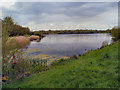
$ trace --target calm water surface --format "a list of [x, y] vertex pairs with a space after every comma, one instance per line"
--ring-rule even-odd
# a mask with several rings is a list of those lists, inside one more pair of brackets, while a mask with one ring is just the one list
[[45, 54], [50, 55], [65, 56], [69, 57], [74, 55], [75, 54], [83, 54], [85, 51], [85, 49], [88, 50], [100, 48], [102, 46], [102, 42], [106, 40], [110, 43], [109, 44], [113, 41], [111, 41], [112, 39], [111, 35], [107, 34], [63, 34], [61, 35], [48, 35], [45, 37], [39, 42], [34, 42], [36, 41], [31, 42], [31, 43], [28, 47], [28, 49], [37, 49], [41, 51], [32, 52], [28, 54], [31, 55]]

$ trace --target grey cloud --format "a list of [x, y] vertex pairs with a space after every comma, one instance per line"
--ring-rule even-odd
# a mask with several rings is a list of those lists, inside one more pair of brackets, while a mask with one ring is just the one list
[[[13, 15], [12, 16], [16, 22], [21, 25], [26, 25], [30, 22], [34, 22], [34, 24], [39, 24], [46, 23], [51, 24], [49, 23], [54, 23], [58, 24], [58, 25], [62, 23], [66, 23], [70, 22], [72, 24], [76, 24], [76, 25], [83, 22], [83, 23], [90, 22], [91, 19], [95, 24], [95, 22], [100, 23], [105, 21], [103, 20], [98, 19], [98, 16], [101, 15], [106, 12], [107, 12], [111, 11], [109, 12], [114, 13], [110, 10], [116, 10], [117, 8], [117, 3], [113, 2], [83, 2], [85, 3], [81, 2], [48, 2], [16, 2], [12, 7], [14, 8], [10, 9], [3, 7], [3, 15], [4, 17], [9, 15]], [[115, 15], [116, 15], [116, 13], [112, 14]], [[102, 18], [105, 16], [101, 16]], [[105, 23], [108, 24], [108, 22]], [[70, 26], [65, 26], [68, 27]], [[110, 19], [112, 18], [108, 18]], [[111, 21], [113, 20], [109, 20]]]
[[[55, 14], [59, 14], [63, 13], [67, 15], [80, 15], [85, 13], [86, 15], [86, 11], [90, 11], [95, 13], [95, 11], [100, 12], [98, 13], [103, 12], [106, 10], [106, 6], [108, 8], [114, 5], [113, 3], [108, 4], [106, 3], [97, 3], [99, 2], [95, 3], [88, 3], [84, 2], [86, 3], [76, 2], [55, 2], [57, 3], [51, 2], [16, 2], [14, 6], [15, 10], [10, 10], [8, 11], [15, 13], [13, 12], [20, 14], [28, 14], [26, 15], [33, 14], [40, 14], [44, 12], [44, 13]], [[80, 8], [80, 10], [76, 10], [76, 8]], [[93, 4], [93, 6], [89, 7], [89, 5], [90, 5]], [[86, 5], [86, 7], [82, 8], [82, 6], [83, 6]], [[99, 7], [99, 5], [102, 5], [102, 7]]]

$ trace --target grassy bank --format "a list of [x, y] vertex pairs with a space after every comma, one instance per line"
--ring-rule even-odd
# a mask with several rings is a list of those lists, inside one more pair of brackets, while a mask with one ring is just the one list
[[18, 87], [25, 88], [63, 88], [106, 88], [110, 87], [110, 88], [114, 87], [118, 87], [118, 42], [116, 42], [114, 43], [101, 49], [98, 49], [94, 51], [91, 51], [81, 56], [77, 59], [70, 59], [62, 62], [57, 65], [52, 66], [50, 70], [38, 73], [26, 78], [20, 79], [6, 86], [2, 86], [5, 88], [20, 88]]

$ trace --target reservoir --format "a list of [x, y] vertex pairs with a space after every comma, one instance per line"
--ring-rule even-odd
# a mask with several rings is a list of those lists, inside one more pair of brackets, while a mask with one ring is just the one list
[[101, 47], [102, 46], [102, 42], [104, 41], [108, 41], [108, 45], [109, 44], [112, 42], [112, 38], [110, 34], [106, 33], [108, 34], [104, 33], [106, 34], [62, 34], [46, 35], [47, 36], [42, 39], [41, 38], [40, 42], [32, 41], [28, 47], [27, 50], [26, 49], [28, 55], [35, 58], [48, 59], [58, 59], [62, 57], [70, 57], [74, 55], [75, 54], [77, 55], [85, 53], [88, 50], [92, 50], [90, 49], [94, 50]]

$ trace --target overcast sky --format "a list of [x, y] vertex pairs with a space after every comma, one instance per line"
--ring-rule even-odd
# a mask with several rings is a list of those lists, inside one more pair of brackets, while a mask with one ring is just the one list
[[7, 16], [12, 16], [15, 22], [20, 25], [25, 26], [30, 28], [30, 30], [44, 30], [55, 29], [60, 30], [69, 29], [67, 30], [74, 29], [106, 29], [111, 28], [118, 25], [118, 3], [116, 2], [77, 2], [38, 2], [8, 2], [6, 3], [2, 3], [0, 6], [1, 9], [2, 7], [2, 16], [0, 13], [0, 18], [2, 18], [2, 19]]

